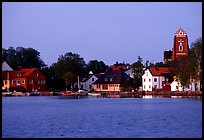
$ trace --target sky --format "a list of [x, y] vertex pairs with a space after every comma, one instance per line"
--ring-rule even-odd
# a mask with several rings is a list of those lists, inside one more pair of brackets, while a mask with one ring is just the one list
[[113, 65], [117, 62], [122, 63], [122, 62], [131, 64], [137, 61], [140, 55], [144, 64], [147, 60], [153, 63], [159, 62], [163, 62], [163, 54], [165, 50], [171, 50], [173, 46], [174, 33], [181, 27], [187, 32], [190, 48], [190, 44], [200, 37], [202, 37], [202, 2], [2, 2], [2, 48], [8, 49], [10, 46], [15, 48], [19, 46], [26, 48], [30, 47], [40, 52], [40, 58], [49, 66], [57, 62], [59, 56], [71, 52], [78, 54], [87, 63], [91, 60], [103, 61], [107, 65]]

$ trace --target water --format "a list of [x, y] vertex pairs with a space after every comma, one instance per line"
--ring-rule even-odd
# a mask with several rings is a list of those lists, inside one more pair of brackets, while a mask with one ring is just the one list
[[191, 99], [159, 98], [153, 98], [149, 99], [139, 98], [95, 98], [73, 99], [60, 99], [56, 96], [38, 96], [34, 97], [2, 97], [2, 137], [5, 138], [202, 138], [202, 100]]

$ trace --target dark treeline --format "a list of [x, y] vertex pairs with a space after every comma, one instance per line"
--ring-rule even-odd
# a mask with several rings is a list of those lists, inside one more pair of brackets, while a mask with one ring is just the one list
[[[51, 90], [65, 90], [65, 87], [69, 89], [73, 89], [73, 83], [77, 81], [77, 77], [79, 76], [81, 77], [88, 74], [91, 70], [94, 74], [97, 73], [101, 73], [105, 72], [108, 67], [103, 61], [91, 60], [86, 64], [83, 58], [78, 54], [72, 52], [68, 52], [63, 55], [60, 55], [57, 62], [48, 67], [40, 57], [40, 52], [32, 48], [17, 47], [15, 50], [14, 47], [10, 47], [7, 49], [2, 48], [2, 62], [5, 61], [15, 70], [16, 70], [20, 67], [28, 68], [33, 67], [40, 69], [46, 77], [47, 88]], [[190, 49], [189, 59], [188, 60], [181, 58], [174, 62], [170, 62], [167, 64], [163, 64], [163, 62], [158, 62], [154, 64], [148, 61], [145, 62], [145, 65], [143, 65], [142, 59], [139, 55], [137, 60], [132, 64], [133, 68], [134, 78], [129, 81], [128, 83], [124, 84], [124, 88], [137, 88], [141, 86], [142, 84], [143, 67], [160, 66], [170, 66], [172, 75], [179, 77], [183, 85], [187, 84], [191, 78], [198, 80], [202, 80], [202, 38], [200, 38], [191, 44]], [[116, 61], [115, 65], [125, 65], [125, 63], [119, 63]]]

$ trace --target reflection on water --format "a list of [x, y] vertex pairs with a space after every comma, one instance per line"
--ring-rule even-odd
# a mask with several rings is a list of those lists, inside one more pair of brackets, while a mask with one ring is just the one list
[[78, 137], [85, 138], [138, 138], [142, 137], [147, 138], [155, 138], [159, 137], [164, 138], [178, 138], [182, 137], [187, 138], [202, 138], [202, 100], [181, 98], [183, 99], [169, 98], [95, 98], [91, 97], [78, 99], [61, 99], [56, 96], [41, 96], [31, 97], [27, 97], [2, 97], [2, 137], [4, 138], [8, 137], [17, 138], [27, 137], [28, 138], [68, 138], [72, 137], [74, 138]]

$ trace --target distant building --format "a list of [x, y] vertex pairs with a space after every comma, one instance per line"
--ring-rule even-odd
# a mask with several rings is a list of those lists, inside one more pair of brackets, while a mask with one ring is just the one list
[[147, 68], [144, 72], [143, 76], [142, 77], [142, 90], [145, 91], [170, 91], [171, 89], [170, 85], [173, 80], [173, 76], [172, 78], [169, 73], [169, 68], [167, 67], [149, 67], [151, 68]]
[[9, 90], [10, 87], [14, 87], [15, 88], [20, 87], [24, 87], [28, 92], [37, 91], [45, 91], [46, 89], [46, 77], [36, 68], [21, 68], [21, 69], [14, 71], [2, 71], [2, 79], [3, 83], [2, 90]]
[[122, 70], [128, 75], [132, 78], [134, 78], [133, 71], [133, 65], [127, 64], [123, 65], [120, 65], [116, 66], [118, 65], [109, 66], [109, 69], [116, 70]]
[[89, 91], [93, 90], [93, 85], [92, 84], [97, 80], [100, 75], [101, 74], [94, 74], [93, 73], [89, 74], [86, 78], [85, 76], [80, 83], [80, 89], [87, 90], [85, 91]]
[[100, 76], [93, 84], [94, 91], [121, 91], [121, 87], [120, 89], [121, 84], [130, 80], [130, 76], [125, 73], [122, 69], [118, 70], [114, 70], [110, 68], [103, 74], [101, 75]]
[[172, 50], [166, 51], [164, 51], [164, 63], [167, 63], [167, 61], [170, 61], [174, 60], [180, 56], [188, 56], [189, 52], [188, 37], [186, 32], [181, 28], [179, 28], [179, 30], [175, 33], [174, 38], [174, 42]]

